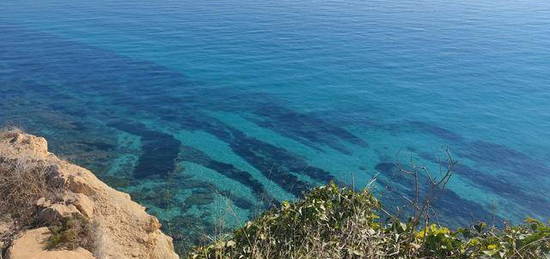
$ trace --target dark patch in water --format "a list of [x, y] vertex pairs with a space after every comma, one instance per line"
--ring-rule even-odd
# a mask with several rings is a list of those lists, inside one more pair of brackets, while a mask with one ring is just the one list
[[124, 188], [132, 185], [133, 184], [131, 179], [118, 177], [110, 176], [100, 176], [100, 179], [106, 183], [111, 187], [118, 189]]
[[[237, 207], [254, 212], [257, 208], [253, 203], [246, 199], [227, 191], [219, 189], [213, 184], [208, 182], [192, 179], [192, 176], [182, 175], [171, 175], [168, 182], [157, 182], [158, 185], [151, 187], [143, 187], [130, 193], [133, 199], [143, 204], [165, 210], [179, 210], [179, 215], [186, 215], [190, 209], [195, 207], [201, 209], [201, 207], [212, 204], [215, 200], [216, 195], [224, 196], [228, 199]], [[178, 196], [179, 190], [192, 190], [191, 194], [187, 195], [183, 201]], [[163, 225], [163, 229], [166, 230], [167, 225]], [[182, 231], [180, 228], [178, 231]]]
[[401, 171], [401, 169], [398, 164], [391, 162], [381, 162], [376, 165], [375, 168], [378, 172], [383, 173], [386, 177], [391, 179], [395, 182], [402, 185], [410, 187], [413, 187], [414, 182], [413, 176], [405, 173]]
[[[477, 220], [495, 220], [497, 223], [503, 220], [499, 218], [479, 204], [462, 198], [452, 190], [447, 189], [435, 191], [432, 200], [432, 207], [436, 215], [436, 220], [451, 226], [467, 225]], [[409, 203], [402, 197], [405, 197], [410, 200], [415, 200], [416, 196], [415, 189], [411, 178], [410, 185], [405, 185], [399, 180], [395, 180], [391, 177], [380, 177], [376, 180], [384, 186], [384, 190], [381, 196], [381, 200], [385, 204], [386, 208], [404, 218], [411, 215], [412, 211], [412, 207], [405, 205]], [[425, 177], [419, 174], [419, 200], [422, 201], [426, 196], [429, 186]], [[385, 164], [380, 167], [380, 171], [387, 172], [395, 171], [395, 167]], [[400, 207], [399, 213], [395, 208]]]
[[90, 147], [93, 149], [104, 151], [110, 151], [114, 149], [115, 147], [116, 146], [107, 143], [95, 142], [89, 142], [83, 141], [85, 142], [80, 142], [80, 143]]
[[62, 112], [69, 115], [82, 118], [86, 116], [88, 114], [87, 113], [86, 109], [79, 107], [71, 107], [68, 105], [57, 103], [55, 103], [50, 105], [51, 108], [56, 111]]
[[261, 149], [255, 148], [255, 142], [251, 139], [247, 139], [241, 142], [231, 143], [231, 147], [234, 151], [259, 170], [267, 178], [278, 184], [282, 188], [288, 192], [298, 196], [312, 187], [307, 183], [300, 180], [294, 175], [289, 172], [288, 168], [285, 168], [284, 165], [276, 163], [274, 157], [269, 152], [265, 152]]
[[[267, 178], [278, 184], [282, 188], [288, 192], [298, 196], [313, 186], [301, 180], [290, 172], [306, 175], [322, 183], [325, 183], [334, 179], [330, 173], [319, 168], [309, 166], [307, 162], [298, 156], [282, 148], [277, 147], [265, 142], [247, 136], [242, 132], [206, 115], [202, 115], [200, 119], [192, 118], [191, 116], [180, 122], [183, 127], [194, 130], [203, 130], [218, 137], [225, 142], [229, 143], [232, 150], [261, 172]], [[226, 165], [217, 165], [220, 166], [228, 166]]]
[[503, 145], [492, 143], [485, 141], [479, 140], [470, 143], [469, 146], [470, 148], [468, 153], [462, 154], [467, 157], [476, 161], [486, 161], [496, 163], [503, 163], [506, 165], [510, 165], [517, 161], [530, 161], [531, 159], [526, 155], [515, 150], [509, 148]]
[[185, 254], [189, 251], [196, 245], [205, 245], [211, 242], [210, 237], [222, 233], [226, 233], [231, 231], [231, 229], [223, 228], [209, 221], [209, 214], [197, 215], [199, 216], [189, 215], [183, 215], [177, 216], [168, 221], [160, 219], [163, 227], [163, 231], [171, 237], [173, 238], [174, 245], [175, 249], [178, 254]]
[[307, 183], [300, 180], [289, 172], [305, 175], [323, 183], [335, 179], [330, 173], [319, 168], [309, 166], [306, 161], [298, 156], [282, 148], [274, 146], [268, 143], [247, 136], [243, 133], [234, 129], [231, 129], [233, 139], [229, 142], [232, 150], [238, 154], [263, 173], [269, 179], [273, 181], [287, 191], [295, 195], [300, 196], [305, 191], [312, 187]]
[[227, 198], [233, 202], [233, 204], [240, 208], [248, 210], [253, 210], [257, 207], [251, 202], [245, 198], [239, 196], [229, 191], [219, 189], [213, 184], [208, 182], [197, 180], [190, 178], [186, 179], [178, 180], [176, 185], [174, 183], [172, 188], [185, 189], [190, 189], [206, 191], [219, 194]]
[[530, 175], [542, 177], [547, 177], [550, 173], [550, 168], [525, 154], [502, 145], [480, 140], [470, 143], [464, 148], [458, 151], [460, 155], [478, 162], [488, 162], [492, 164], [492, 166], [506, 170], [519, 176], [525, 177], [525, 175]]
[[210, 190], [200, 189], [198, 190], [193, 190], [190, 196], [187, 197], [183, 203], [183, 210], [187, 210], [194, 206], [202, 206], [207, 205], [213, 203], [213, 202], [215, 198], [215, 194]]
[[344, 140], [350, 143], [366, 147], [367, 143], [346, 130], [328, 123], [311, 115], [301, 113], [273, 104], [265, 104], [256, 108], [253, 112], [262, 118], [250, 118], [256, 123], [263, 127], [269, 128], [283, 135], [296, 140], [308, 146], [319, 149], [318, 144], [325, 144], [337, 150], [346, 154], [350, 154], [350, 151], [346, 149], [345, 145], [339, 141]]
[[202, 206], [210, 204], [214, 201], [216, 194], [222, 195], [232, 201], [233, 204], [238, 207], [246, 210], [250, 210], [254, 208], [254, 206], [251, 202], [246, 199], [237, 196], [228, 191], [224, 191], [216, 189], [209, 188], [207, 189], [196, 189], [192, 191], [191, 195], [187, 197], [183, 203], [182, 210], [186, 211], [187, 210], [194, 206]]
[[443, 128], [436, 125], [421, 121], [410, 121], [408, 124], [413, 127], [441, 138], [450, 141], [457, 142], [461, 142], [463, 141], [463, 137], [453, 132]]
[[142, 143], [142, 153], [132, 174], [137, 178], [153, 177], [164, 176], [174, 171], [175, 167], [175, 161], [178, 155], [181, 142], [172, 136], [161, 132], [150, 130], [143, 124], [135, 122], [128, 122], [116, 121], [108, 123], [108, 126], [113, 127], [118, 129], [135, 135], [141, 137]]
[[212, 159], [202, 151], [185, 145], [182, 149], [181, 158], [185, 161], [187, 161], [202, 165], [239, 182], [245, 186], [252, 189], [253, 193], [258, 197], [258, 199], [264, 203], [266, 207], [269, 207], [276, 203], [275, 199], [267, 192], [262, 184], [258, 180], [254, 179], [250, 173], [237, 169], [233, 165], [217, 161]]
[[142, 188], [138, 191], [130, 192], [132, 199], [137, 200], [140, 204], [151, 205], [163, 209], [177, 208], [179, 206], [178, 202], [175, 197], [175, 192], [170, 190], [172, 189], [168, 186], [161, 186], [157, 187], [150, 188], [148, 187]]
[[389, 174], [393, 174], [396, 171], [397, 167], [395, 164], [396, 163], [383, 162], [382, 163], [378, 163], [375, 167], [375, 168], [377, 171]]
[[434, 209], [438, 212], [443, 214], [436, 218], [441, 222], [446, 223], [452, 226], [459, 226], [458, 222], [449, 219], [454, 219], [458, 218], [462, 219], [462, 226], [470, 224], [476, 221], [483, 221], [496, 224], [503, 222], [503, 219], [495, 215], [491, 212], [487, 210], [480, 204], [462, 198], [455, 192], [449, 189], [444, 189], [438, 193], [439, 197], [433, 205]]
[[[251, 157], [262, 157], [258, 160], [251, 159], [251, 161], [256, 161], [260, 163], [252, 163], [254, 164], [258, 164], [265, 168], [264, 162], [272, 163], [272, 165], [278, 165], [283, 167], [292, 172], [305, 175], [322, 182], [327, 182], [335, 178], [328, 172], [319, 168], [309, 166], [306, 160], [297, 155], [290, 152], [285, 149], [275, 146], [257, 139], [246, 136], [244, 133], [233, 128], [230, 127], [231, 135], [234, 139], [230, 142], [230, 146], [239, 153], [256, 153]], [[246, 159], [246, 155], [242, 157]]]
[[519, 186], [510, 182], [508, 178], [500, 176], [500, 177], [487, 174], [463, 165], [457, 165], [455, 168], [455, 172], [470, 179], [474, 184], [482, 188], [484, 188], [504, 197], [509, 200], [513, 200], [517, 203], [530, 209], [530, 210], [537, 211], [544, 215], [550, 215], [550, 208], [548, 205], [549, 201], [543, 198], [528, 193]]
[[[513, 183], [513, 179], [509, 177], [497, 176], [477, 170], [462, 164], [456, 164], [453, 171], [458, 175], [462, 176], [470, 180], [471, 183], [480, 188], [502, 196], [509, 200], [512, 200], [534, 211], [537, 211], [544, 215], [550, 214], [550, 208], [547, 200], [536, 195], [531, 194], [522, 189], [519, 185]], [[433, 155], [427, 154], [421, 154], [421, 157], [432, 162], [445, 166], [446, 164], [437, 160]]]

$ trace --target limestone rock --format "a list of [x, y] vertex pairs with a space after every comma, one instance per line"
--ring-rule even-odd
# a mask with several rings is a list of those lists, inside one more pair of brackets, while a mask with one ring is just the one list
[[51, 202], [50, 200], [46, 200], [46, 198], [42, 197], [36, 202], [36, 206], [38, 206], [40, 208], [46, 208], [50, 206], [51, 206]]
[[7, 253], [7, 258], [10, 259], [91, 259], [95, 258], [91, 252], [82, 248], [78, 248], [74, 250], [46, 250], [46, 242], [51, 232], [45, 227], [40, 228], [26, 231], [20, 237], [13, 242]]
[[88, 196], [79, 193], [77, 194], [76, 195], [76, 199], [74, 202], [74, 204], [80, 213], [89, 218], [93, 216], [94, 208], [94, 204], [88, 197]]
[[40, 222], [45, 222], [49, 223], [54, 222], [59, 222], [61, 219], [65, 217], [69, 217], [74, 214], [80, 214], [79, 210], [75, 206], [71, 204], [67, 205], [56, 203], [57, 204], [53, 204], [48, 207], [41, 210], [38, 215], [38, 218]]
[[0, 159], [16, 159], [26, 163], [46, 163], [52, 168], [48, 183], [53, 186], [62, 187], [63, 191], [54, 198], [46, 197], [30, 202], [37, 205], [41, 219], [47, 223], [53, 223], [61, 217], [75, 213], [79, 213], [87, 217], [94, 227], [94, 251], [87, 251], [82, 248], [70, 251], [66, 250], [58, 251], [44, 251], [40, 243], [49, 232], [43, 228], [27, 231], [10, 246], [10, 259], [25, 258], [92, 258], [92, 254], [98, 258], [132, 258], [169, 259], [178, 258], [174, 251], [172, 239], [161, 232], [159, 220], [146, 213], [144, 207], [131, 200], [129, 195], [113, 189], [102, 182], [91, 171], [62, 160], [48, 152], [46, 139], [19, 132], [7, 132], [0, 135]]

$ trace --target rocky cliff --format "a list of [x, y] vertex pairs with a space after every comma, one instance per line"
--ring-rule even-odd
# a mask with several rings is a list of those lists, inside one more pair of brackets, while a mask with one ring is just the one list
[[157, 218], [147, 214], [144, 208], [132, 200], [128, 194], [114, 190], [101, 181], [90, 171], [65, 161], [48, 152], [47, 141], [43, 138], [30, 135], [17, 131], [5, 131], [0, 134], [0, 247], [2, 251], [0, 257], [11, 259], [54, 258], [168, 258], [178, 258], [173, 249], [172, 239], [160, 231], [160, 224]]

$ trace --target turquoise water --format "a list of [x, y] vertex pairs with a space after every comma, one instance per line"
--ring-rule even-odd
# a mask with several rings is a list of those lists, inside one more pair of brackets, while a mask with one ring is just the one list
[[517, 222], [527, 215], [544, 219], [550, 215], [550, 152], [550, 4], [537, 1], [442, 1], [438, 0], [342, 1], [243, 1], [225, 0], [213, 2], [182, 1], [108, 1], [12, 0], [0, 2], [0, 124], [19, 126], [32, 133], [48, 137], [52, 151], [93, 170], [103, 180], [129, 194], [162, 220], [164, 230], [171, 234], [182, 251], [236, 226], [279, 201], [298, 198], [303, 191], [331, 180], [361, 188], [377, 175], [374, 188], [389, 207], [404, 205], [399, 194], [411, 195], [411, 178], [397, 174], [395, 163], [425, 165], [437, 176], [443, 149], [449, 147], [458, 163], [454, 177], [435, 205], [439, 220], [456, 226], [480, 219]]

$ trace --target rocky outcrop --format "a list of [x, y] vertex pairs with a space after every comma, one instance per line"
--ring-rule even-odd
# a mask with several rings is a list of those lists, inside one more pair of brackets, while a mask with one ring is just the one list
[[[30, 229], [17, 233], [10, 243], [5, 256], [10, 259], [47, 258], [137, 258], [165, 259], [178, 258], [173, 249], [172, 239], [161, 232], [158, 219], [146, 213], [144, 207], [131, 200], [130, 195], [115, 190], [103, 183], [90, 171], [60, 159], [56, 156], [48, 152], [47, 141], [42, 138], [15, 131], [1, 133], [0, 138], [0, 160], [18, 163], [44, 164], [48, 165], [47, 185], [58, 190], [55, 196], [40, 197], [35, 200], [30, 200], [36, 209], [32, 216], [43, 226], [50, 226], [65, 217], [77, 214], [88, 220], [94, 226], [90, 238], [93, 244], [86, 249], [81, 247], [75, 249], [47, 250], [45, 242], [51, 234], [49, 229], [45, 227]], [[5, 229], [9, 229], [9, 219], [0, 224]]]
[[93, 254], [89, 251], [80, 247], [72, 250], [46, 250], [43, 245], [51, 234], [49, 229], [46, 227], [39, 228], [26, 231], [16, 240], [12, 244], [8, 251], [9, 258], [43, 259], [59, 259], [63, 258], [72, 259], [92, 259], [94, 258]]

